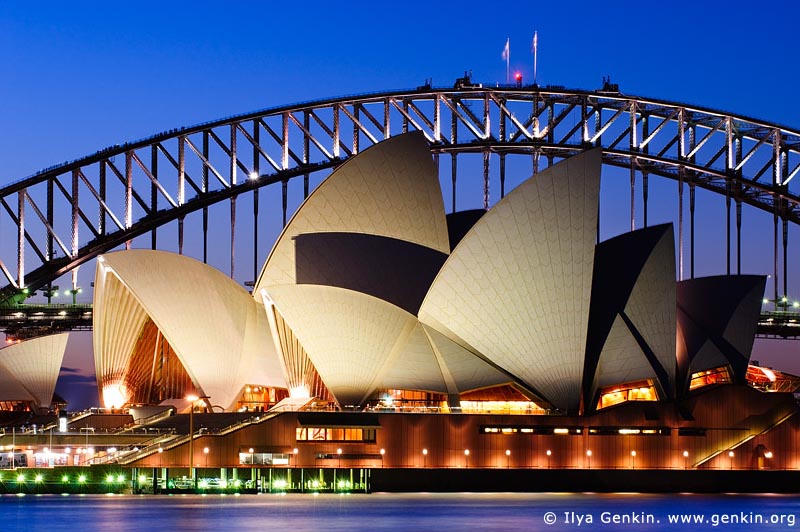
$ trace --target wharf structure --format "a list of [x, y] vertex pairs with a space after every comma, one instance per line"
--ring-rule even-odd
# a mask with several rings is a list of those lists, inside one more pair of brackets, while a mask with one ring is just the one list
[[[445, 212], [435, 167], [422, 134], [405, 134], [386, 140], [345, 162], [307, 198], [278, 239], [251, 294], [215, 269], [183, 256], [159, 251], [129, 250], [100, 256], [95, 276], [94, 347], [99, 392], [106, 408], [131, 412], [109, 425], [110, 433], [140, 438], [123, 446], [85, 448], [83, 458], [66, 457], [67, 464], [111, 462], [149, 472], [151, 484], [175, 474], [196, 486], [244, 469], [251, 483], [303, 488], [342, 482], [327, 476], [347, 471], [345, 483], [375, 475], [399, 485], [410, 470], [427, 469], [443, 478], [499, 482], [515, 489], [536, 489], [521, 472], [559, 470], [800, 470], [797, 378], [749, 362], [766, 280], [761, 276], [733, 275], [677, 281], [672, 224], [656, 225], [597, 242], [601, 155], [597, 149], [577, 154], [523, 182], [488, 211]], [[91, 417], [69, 423], [88, 430]], [[487, 476], [459, 476], [470, 470], [484, 471]], [[65, 456], [63, 444], [47, 453]]]

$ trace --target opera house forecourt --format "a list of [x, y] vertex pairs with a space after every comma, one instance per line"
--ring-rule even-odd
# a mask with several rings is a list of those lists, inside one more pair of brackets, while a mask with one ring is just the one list
[[[752, 275], [718, 276], [676, 282], [673, 225], [651, 226], [598, 242], [601, 150], [580, 152], [524, 181], [489, 210], [445, 213], [437, 172], [423, 134], [411, 133], [385, 140], [343, 163], [305, 200], [276, 242], [251, 293], [214, 268], [184, 256], [161, 251], [129, 250], [105, 254], [98, 259], [94, 287], [94, 354], [104, 422], [111, 434], [133, 436], [124, 448], [95, 445], [90, 456], [71, 453], [67, 465], [110, 464], [134, 468], [134, 489], [159, 491], [171, 488], [209, 489], [235, 481], [263, 491], [380, 489], [565, 490], [695, 490], [734, 489], [771, 491], [772, 474], [794, 475], [800, 467], [800, 418], [796, 401], [797, 378], [749, 362], [766, 278]], [[41, 404], [41, 389], [25, 385], [25, 373], [2, 359], [2, 378], [21, 383], [19, 396]], [[102, 421], [69, 420], [76, 431]]]

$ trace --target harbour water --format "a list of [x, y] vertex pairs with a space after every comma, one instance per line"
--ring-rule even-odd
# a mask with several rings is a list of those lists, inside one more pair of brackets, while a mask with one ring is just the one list
[[796, 519], [800, 511], [800, 495], [688, 495], [600, 494], [485, 494], [466, 493], [446, 494], [376, 494], [316, 495], [305, 494], [136, 496], [132, 495], [6, 495], [0, 497], [0, 531], [88, 532], [97, 530], [119, 532], [157, 530], [174, 532], [207, 530], [254, 531], [321, 531], [330, 532], [362, 530], [380, 532], [472, 531], [645, 530], [678, 530], [682, 532], [700, 530], [785, 530], [800, 527]]

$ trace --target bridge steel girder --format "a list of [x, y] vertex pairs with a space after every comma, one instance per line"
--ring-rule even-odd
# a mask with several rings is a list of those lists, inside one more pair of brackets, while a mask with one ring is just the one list
[[[489, 88], [473, 85], [454, 88], [429, 88], [358, 95], [277, 107], [160, 133], [144, 139], [105, 148], [90, 155], [48, 168], [0, 188], [0, 240], [0, 257], [0, 303], [8, 301], [24, 289], [37, 290], [102, 253], [130, 243], [133, 238], [152, 232], [162, 225], [178, 220], [181, 245], [185, 217], [222, 201], [232, 202], [231, 241], [235, 233], [235, 198], [245, 192], [303, 177], [306, 191], [310, 174], [335, 168], [352, 155], [381, 140], [413, 129], [424, 132], [435, 158], [450, 155], [455, 185], [457, 157], [468, 152], [484, 155], [484, 192], [488, 202], [489, 155], [498, 154], [505, 174], [505, 157], [513, 154], [530, 156], [534, 173], [543, 157], [550, 163], [592, 147], [603, 147], [603, 163], [630, 170], [631, 174], [658, 175], [710, 191], [736, 203], [738, 226], [740, 204], [747, 204], [771, 214], [784, 223], [800, 224], [800, 183], [793, 182], [800, 171], [800, 131], [767, 122], [712, 109], [606, 91], [570, 90], [558, 87]], [[341, 132], [352, 131], [352, 144]]]

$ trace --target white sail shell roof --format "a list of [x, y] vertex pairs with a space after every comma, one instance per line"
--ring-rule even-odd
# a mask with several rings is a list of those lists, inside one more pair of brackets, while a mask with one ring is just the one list
[[471, 353], [433, 331], [429, 331], [410, 313], [381, 299], [351, 290], [319, 285], [286, 285], [273, 288], [270, 293], [274, 303], [306, 351], [329, 390], [342, 405], [360, 405], [377, 389], [412, 389], [454, 394], [476, 388], [510, 382], [511, 379]]
[[[676, 300], [674, 238], [671, 228], [662, 234], [638, 274], [624, 308], [624, 312], [665, 371], [668, 381], [663, 383], [662, 392], [670, 394], [675, 387], [676, 359], [675, 351], [676, 333]], [[645, 379], [656, 379], [658, 375], [623, 320], [617, 315], [601, 354], [598, 366], [598, 387], [602, 387]]]
[[443, 203], [437, 172], [423, 134], [408, 134], [392, 138], [371, 147], [343, 164], [314, 190], [301, 206], [284, 229], [267, 260], [254, 292], [266, 287], [295, 283], [295, 259], [293, 238], [299, 234], [326, 232], [345, 232], [378, 235], [414, 243], [445, 253], [449, 253], [449, 242]]
[[596, 149], [572, 157], [536, 175], [520, 185], [485, 214], [463, 238], [446, 262], [432, 286], [420, 310], [420, 321], [435, 327], [439, 325], [471, 346], [484, 356], [522, 381], [560, 409], [578, 409], [580, 400], [586, 330], [591, 292], [602, 152]]
[[233, 405], [245, 383], [281, 387], [286, 386], [269, 329], [264, 309], [237, 283], [215, 269], [193, 259], [173, 253], [145, 250], [130, 250], [107, 254], [98, 259], [95, 281], [94, 308], [94, 341], [95, 361], [99, 384], [115, 380], [120, 381], [146, 317], [150, 317], [172, 347], [195, 385], [215, 405], [228, 409]]
[[50, 406], [62, 363], [69, 335], [67, 332], [25, 340], [0, 349], [0, 401], [31, 401], [41, 408], [46, 408]]

